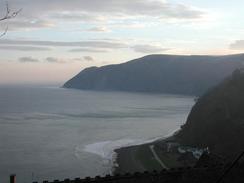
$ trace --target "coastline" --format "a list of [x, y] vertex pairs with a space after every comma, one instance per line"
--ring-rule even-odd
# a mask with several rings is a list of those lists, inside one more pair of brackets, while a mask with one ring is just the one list
[[[191, 166], [191, 162], [189, 161], [189, 157], [187, 157], [182, 160], [177, 160], [183, 155], [175, 150], [172, 152], [168, 152], [167, 147], [166, 147], [168, 143], [178, 143], [174, 135], [180, 130], [178, 129], [163, 137], [162, 136], [153, 138], [147, 140], [137, 139], [125, 139], [102, 141], [85, 145], [83, 151], [90, 153], [95, 154], [101, 157], [109, 170], [109, 172], [104, 172], [105, 174], [107, 173], [115, 175], [116, 174], [120, 174], [140, 172], [158, 170], [174, 168], [186, 166]], [[182, 162], [179, 161], [184, 161], [184, 165]]]
[[156, 138], [146, 139], [148, 140], [136, 139], [128, 139], [110, 140], [97, 142], [85, 145], [82, 149], [83, 151], [94, 154], [100, 156], [103, 160], [107, 167], [109, 167], [110, 171], [109, 173], [112, 174], [116, 169], [117, 166], [118, 168], [117, 158], [118, 160], [118, 155], [117, 150], [125, 148], [125, 149], [138, 146], [142, 146], [145, 144], [152, 143], [159, 140], [162, 140], [162, 137], [154, 137]]
[[140, 172], [158, 170], [162, 169], [162, 165], [161, 167], [157, 162], [158, 161], [152, 160], [150, 147], [162, 143], [170, 137], [160, 137], [152, 141], [145, 141], [144, 143], [118, 148], [114, 150], [115, 154], [115, 159], [113, 160], [114, 164], [113, 169], [113, 174], [122, 174], [130, 172], [131, 173], [136, 172]]
[[[146, 142], [141, 144], [118, 148], [113, 151], [116, 153], [115, 159], [113, 160], [114, 164], [113, 169], [113, 174], [120, 174], [140, 172], [166, 169], [183, 167], [190, 166], [194, 166], [197, 160], [191, 153], [182, 153], [178, 152], [178, 147], [181, 146], [177, 141], [174, 135], [179, 131], [177, 130], [165, 137], [162, 137], [150, 142]], [[168, 151], [168, 143], [173, 144], [178, 144], [177, 149], [176, 147], [170, 148], [172, 150]]]

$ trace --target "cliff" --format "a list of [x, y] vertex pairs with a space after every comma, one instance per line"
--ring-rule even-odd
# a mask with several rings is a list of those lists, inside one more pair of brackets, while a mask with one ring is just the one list
[[244, 73], [240, 70], [236, 70], [231, 76], [199, 98], [189, 114], [186, 124], [182, 126], [182, 128], [176, 136], [183, 144], [200, 147], [208, 147], [210, 151], [227, 157], [231, 157], [235, 156], [239, 153], [244, 150]]

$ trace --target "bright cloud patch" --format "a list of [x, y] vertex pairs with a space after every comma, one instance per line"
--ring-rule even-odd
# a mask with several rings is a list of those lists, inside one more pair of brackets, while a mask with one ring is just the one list
[[240, 50], [244, 50], [244, 40], [238, 40], [236, 41], [230, 45], [230, 49]]

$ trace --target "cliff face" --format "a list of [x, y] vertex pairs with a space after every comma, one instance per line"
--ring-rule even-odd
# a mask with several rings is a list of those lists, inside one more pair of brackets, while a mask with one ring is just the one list
[[236, 70], [231, 76], [199, 98], [197, 102], [192, 109], [188, 117], [186, 124], [182, 126], [182, 128], [176, 137], [183, 143], [189, 145], [201, 147], [209, 147], [210, 151], [216, 153], [221, 154], [227, 157], [231, 157], [237, 155], [239, 152], [244, 150], [244, 74], [241, 70]]
[[239, 55], [221, 56], [187, 56], [165, 55], [151, 55], [121, 64], [87, 68], [71, 79], [64, 84], [64, 87], [71, 88], [89, 90], [116, 90], [121, 91], [144, 92], [170, 93], [173, 94], [200, 95], [206, 91], [209, 88], [215, 85], [233, 72], [237, 68], [242, 67], [244, 60], [244, 54]]

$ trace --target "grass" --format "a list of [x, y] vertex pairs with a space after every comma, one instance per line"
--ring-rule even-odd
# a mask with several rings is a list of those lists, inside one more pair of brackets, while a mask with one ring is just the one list
[[162, 168], [160, 164], [158, 162], [154, 157], [149, 147], [149, 145], [141, 145], [143, 146], [138, 146], [138, 148], [136, 154], [136, 158], [138, 158], [138, 160], [142, 163], [146, 170], [150, 171], [155, 170], [161, 170]]
[[168, 153], [164, 151], [161, 148], [160, 150], [160, 146], [156, 145], [155, 146], [155, 150], [158, 156], [161, 160], [168, 168], [173, 168], [182, 166], [182, 162], [181, 164], [177, 159], [179, 158], [179, 153], [174, 153], [172, 152]]
[[[141, 172], [146, 170], [149, 171], [158, 170], [162, 170], [162, 166], [161, 165], [155, 158], [150, 148], [150, 144], [145, 144], [143, 145], [135, 146], [131, 147], [123, 148], [119, 150], [119, 155], [117, 160], [118, 160], [119, 165], [120, 166], [115, 169], [115, 173], [119, 173], [132, 172], [139, 171]], [[158, 143], [154, 143], [154, 149], [157, 155], [166, 166], [166, 167], [171, 168], [180, 167], [184, 166], [183, 162], [179, 161], [178, 162], [178, 158], [182, 155], [176, 152], [174, 154], [173, 152], [167, 153], [164, 149], [163, 151], [162, 147], [163, 146]]]
[[183, 165], [178, 161], [177, 162], [178, 155], [173, 153], [167, 153], [163, 152], [165, 153], [158, 153], [158, 155], [162, 162], [164, 162], [167, 167], [170, 168], [179, 167]]

